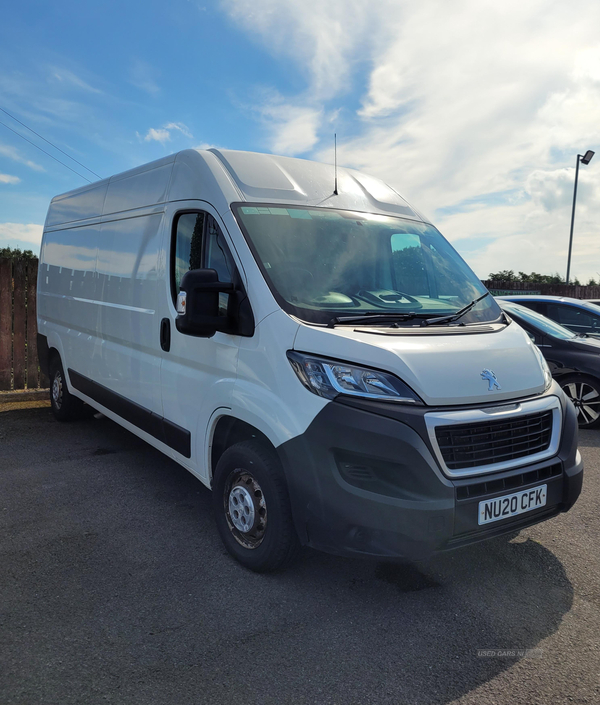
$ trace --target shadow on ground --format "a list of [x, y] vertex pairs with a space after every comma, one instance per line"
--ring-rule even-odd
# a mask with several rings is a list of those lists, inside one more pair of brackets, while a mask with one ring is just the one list
[[572, 603], [572, 588], [560, 563], [545, 547], [531, 540], [496, 540], [448, 554], [418, 565], [393, 565], [338, 558], [306, 550], [299, 562], [284, 574], [260, 577], [241, 568], [226, 555], [213, 526], [209, 491], [182, 468], [105, 418], [68, 425], [55, 423], [45, 408], [0, 415], [2, 524], [0, 629], [4, 646], [1, 658], [3, 703], [172, 703], [178, 705], [240, 701], [247, 703], [446, 703], [473, 689], [514, 664], [515, 658], [478, 658], [477, 649], [532, 648], [555, 631]]

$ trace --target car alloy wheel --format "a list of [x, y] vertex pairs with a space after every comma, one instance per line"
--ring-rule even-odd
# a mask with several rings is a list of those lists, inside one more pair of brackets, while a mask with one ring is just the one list
[[577, 414], [578, 424], [582, 427], [589, 427], [595, 425], [600, 419], [600, 385], [586, 380], [574, 380], [563, 383], [562, 388], [565, 393], [574, 404]]

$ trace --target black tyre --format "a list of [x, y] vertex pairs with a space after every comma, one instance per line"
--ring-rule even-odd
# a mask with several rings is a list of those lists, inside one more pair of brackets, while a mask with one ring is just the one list
[[600, 424], [600, 381], [592, 377], [575, 376], [571, 376], [559, 380], [561, 388], [573, 403], [577, 413], [578, 426], [583, 429], [594, 428]]
[[293, 523], [288, 492], [280, 463], [273, 451], [256, 441], [245, 441], [236, 444], [227, 449], [218, 461], [213, 480], [213, 504], [218, 531], [229, 553], [247, 568], [256, 572], [270, 572], [283, 569], [293, 561], [299, 551], [299, 543]]
[[52, 359], [49, 366], [50, 378], [50, 392], [51, 410], [56, 419], [60, 421], [70, 421], [88, 416], [88, 407], [78, 398], [69, 393], [62, 364], [57, 354]]

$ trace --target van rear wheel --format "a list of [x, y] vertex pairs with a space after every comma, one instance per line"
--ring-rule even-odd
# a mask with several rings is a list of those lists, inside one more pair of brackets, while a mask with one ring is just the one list
[[218, 530], [222, 540], [230, 554], [246, 567], [256, 572], [271, 572], [285, 568], [293, 561], [299, 551], [299, 543], [293, 523], [288, 493], [281, 465], [275, 453], [257, 441], [245, 441], [236, 444], [227, 449], [218, 461], [213, 480], [213, 506]]
[[51, 410], [56, 419], [60, 421], [69, 421], [86, 416], [85, 405], [80, 399], [72, 395], [68, 390], [64, 370], [60, 358], [56, 354], [51, 361], [49, 366], [50, 378], [50, 392]]

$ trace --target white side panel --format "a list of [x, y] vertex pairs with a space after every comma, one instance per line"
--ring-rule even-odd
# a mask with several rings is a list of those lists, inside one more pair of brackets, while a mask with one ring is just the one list
[[108, 181], [104, 181], [99, 184], [89, 188], [80, 189], [73, 193], [53, 199], [48, 212], [46, 220], [46, 227], [99, 216], [101, 216], [108, 185]]
[[96, 333], [92, 353], [93, 379], [101, 384], [150, 410], [162, 415], [160, 388], [159, 297], [163, 296], [164, 266], [160, 260], [163, 215], [154, 214], [103, 223], [100, 235], [97, 260], [97, 312]]
[[172, 163], [124, 178], [111, 179], [106, 196], [103, 213], [108, 214], [115, 213], [158, 204], [166, 201], [172, 169]]
[[241, 339], [237, 381], [234, 388], [231, 403], [232, 415], [258, 428], [276, 446], [303, 433], [328, 401], [310, 392], [302, 385], [287, 359], [286, 352], [292, 349], [299, 324], [280, 310], [262, 320], [253, 337]]
[[91, 372], [91, 355], [98, 317], [98, 308], [95, 303], [97, 282], [95, 275], [95, 269], [100, 225], [82, 227], [46, 232], [44, 237], [38, 279], [38, 322], [40, 333], [47, 335], [52, 330], [60, 340], [65, 368], [72, 367], [88, 377]]

